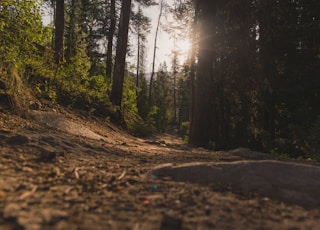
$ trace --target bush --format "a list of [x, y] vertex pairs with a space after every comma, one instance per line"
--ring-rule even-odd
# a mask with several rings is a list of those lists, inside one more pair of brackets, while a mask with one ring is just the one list
[[179, 135], [183, 137], [186, 136], [188, 136], [189, 132], [189, 122], [187, 121], [188, 122], [183, 122], [180, 124], [179, 131]]
[[150, 124], [145, 122], [140, 116], [134, 113], [125, 113], [124, 116], [128, 131], [132, 134], [136, 136], [143, 137], [147, 137], [151, 135], [156, 132], [156, 131], [153, 125]]

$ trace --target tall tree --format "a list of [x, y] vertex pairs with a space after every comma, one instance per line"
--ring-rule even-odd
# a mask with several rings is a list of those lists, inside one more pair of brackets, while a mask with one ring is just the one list
[[160, 0], [160, 9], [158, 17], [157, 25], [156, 30], [154, 42], [153, 57], [152, 64], [152, 68], [150, 80], [149, 89], [149, 104], [151, 104], [152, 90], [152, 86], [154, 78], [155, 70], [155, 62], [156, 56], [157, 44], [158, 34], [160, 26], [161, 19], [163, 12], [164, 3], [163, 0]]
[[171, 52], [173, 53], [172, 64], [173, 83], [173, 123], [176, 124], [177, 122], [177, 108], [178, 110], [177, 103], [177, 84], [177, 76], [179, 68], [178, 57], [178, 50], [175, 49]]
[[91, 64], [89, 55], [91, 54], [88, 50], [88, 34], [84, 31], [85, 29], [83, 25], [86, 23], [86, 18], [84, 17], [84, 13], [83, 0], [72, 0], [65, 6], [66, 10], [65, 35], [65, 57], [68, 71], [71, 71], [66, 75], [71, 79], [77, 81], [86, 78], [88, 75], [92, 65]]
[[159, 70], [157, 71], [158, 75], [154, 82], [153, 89], [154, 94], [153, 97], [153, 102], [151, 115], [153, 120], [154, 124], [158, 131], [163, 132], [165, 131], [168, 123], [168, 115], [172, 110], [172, 106], [170, 109], [170, 104], [172, 104], [172, 95], [170, 91], [171, 91], [172, 87], [172, 82], [168, 73], [167, 67], [165, 61], [163, 64], [159, 66]]
[[137, 89], [139, 86], [139, 77], [144, 71], [144, 61], [145, 55], [144, 57], [145, 49], [145, 45], [147, 33], [149, 33], [150, 32], [151, 22], [150, 18], [146, 17], [143, 13], [139, 2], [138, 10], [137, 12], [133, 14], [131, 19], [132, 21], [133, 32], [136, 34], [137, 38], [137, 54], [136, 75], [136, 85]]
[[119, 29], [117, 38], [117, 42], [115, 62], [112, 89], [110, 99], [113, 105], [113, 106], [117, 106], [121, 108], [122, 97], [125, 67], [126, 54], [127, 50], [128, 36], [129, 23], [131, 10], [131, 0], [123, 0], [122, 2], [121, 9], [119, 25]]
[[199, 5], [196, 1], [194, 4], [194, 11], [192, 20], [191, 33], [192, 34], [191, 39], [192, 45], [190, 55], [190, 71], [189, 75], [190, 79], [190, 89], [189, 110], [189, 133], [192, 132], [193, 122], [194, 105], [195, 93], [195, 86], [196, 66], [196, 54], [198, 37], [197, 37], [199, 33], [198, 28]]
[[65, 23], [64, 0], [56, 0], [55, 21], [55, 61], [56, 63], [60, 63], [63, 61], [64, 57], [64, 31]]
[[189, 142], [191, 145], [208, 147], [210, 140], [210, 127], [207, 122], [210, 121], [211, 91], [212, 67], [214, 59], [214, 54], [212, 49], [212, 45], [214, 42], [215, 29], [214, 20], [216, 15], [217, 7], [215, 2], [205, 3], [201, 2], [202, 5], [200, 6], [202, 10], [199, 16], [200, 34], [202, 35], [199, 46], [198, 65], [196, 82], [195, 83], [194, 108], [191, 125], [192, 123], [191, 131], [189, 135]]
[[75, 56], [77, 51], [77, 47], [79, 43], [79, 37], [81, 32], [79, 29], [79, 23], [80, 25], [79, 19], [80, 1], [75, 0], [71, 0], [69, 8], [69, 20], [66, 24], [65, 45], [66, 46], [65, 57], [68, 63], [69, 62], [71, 61], [69, 60]]
[[86, 51], [91, 63], [90, 72], [90, 76], [101, 75], [105, 75], [105, 70], [101, 68], [104, 64], [102, 61], [105, 55], [102, 51], [101, 47], [101, 43], [105, 42], [106, 36], [105, 37], [106, 32], [107, 18], [109, 17], [109, 13], [107, 10], [107, 2], [104, 0], [80, 0], [82, 3], [81, 15], [81, 19], [83, 23], [81, 23], [81, 31], [83, 31], [83, 35], [85, 35], [82, 40], [86, 45]]
[[113, 42], [114, 35], [116, 27], [116, 2], [115, 0], [111, 0], [110, 3], [110, 24], [109, 29], [107, 35], [107, 44], [106, 63], [106, 77], [107, 79], [111, 79], [112, 69], [112, 65], [113, 61], [112, 60]]

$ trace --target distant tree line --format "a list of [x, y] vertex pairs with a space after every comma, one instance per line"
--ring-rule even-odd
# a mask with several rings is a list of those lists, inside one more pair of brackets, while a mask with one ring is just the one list
[[196, 65], [196, 69], [190, 71], [191, 76], [195, 73], [194, 94], [191, 102], [190, 127], [189, 144], [219, 149], [226, 149], [242, 146], [273, 152], [286, 154], [290, 156], [319, 157], [320, 143], [320, 31], [320, 2], [316, 0], [301, 1], [297, 0], [275, 0], [213, 1], [195, 0], [194, 5], [194, 27], [199, 28], [197, 44], [197, 54], [192, 64]]

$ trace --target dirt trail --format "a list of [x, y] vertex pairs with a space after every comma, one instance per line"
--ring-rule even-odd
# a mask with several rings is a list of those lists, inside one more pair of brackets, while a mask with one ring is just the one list
[[[175, 181], [174, 177], [181, 172], [154, 177], [155, 167], [161, 164], [171, 163], [174, 168], [182, 164], [196, 162], [223, 164], [245, 160], [250, 161], [275, 160], [272, 156], [243, 149], [226, 152], [215, 152], [202, 149], [193, 149], [184, 145], [180, 139], [168, 134], [146, 140], [130, 136], [111, 124], [70, 112], [62, 109], [58, 112], [51, 109], [50, 111], [34, 111], [22, 118], [8, 113], [0, 112], [0, 229], [8, 230], [15, 229], [132, 229], [136, 230], [163, 229], [296, 229], [319, 229], [320, 208], [316, 206], [290, 204], [284, 200], [271, 198], [265, 194], [257, 193], [253, 190], [244, 191], [240, 189], [233, 188], [227, 180], [216, 183], [185, 180], [194, 172], [190, 171], [181, 180]], [[206, 170], [206, 178], [212, 178]], [[266, 180], [272, 181], [272, 177]]]

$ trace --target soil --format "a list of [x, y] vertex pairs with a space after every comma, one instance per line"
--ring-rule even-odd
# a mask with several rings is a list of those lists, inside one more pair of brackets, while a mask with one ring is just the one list
[[[272, 156], [242, 148], [231, 151], [211, 151], [200, 148], [192, 148], [185, 145], [173, 132], [146, 139], [134, 137], [108, 122], [88, 115], [83, 112], [70, 111], [62, 107], [34, 109], [20, 117], [5, 110], [0, 111], [0, 230], [25, 229], [29, 230], [46, 229], [115, 229], [147, 230], [152, 229], [271, 229], [319, 229], [320, 207], [301, 203], [290, 202], [282, 196], [269, 196], [269, 193], [257, 193], [253, 187], [246, 190], [235, 188], [222, 176], [219, 181], [210, 181], [215, 171], [205, 171], [197, 176], [192, 176], [196, 171], [188, 171], [179, 179], [174, 178], [178, 173], [171, 170], [169, 174], [156, 175], [162, 164], [170, 163], [170, 168], [182, 165], [216, 164], [230, 165], [245, 162], [279, 162]], [[270, 174], [267, 180], [271, 183], [274, 189], [278, 191], [282, 184], [272, 184], [273, 177], [277, 177], [271, 168], [264, 170], [262, 176]], [[304, 165], [312, 167], [311, 175], [319, 178], [319, 165], [302, 162]], [[298, 180], [295, 188], [309, 185], [300, 185]], [[285, 162], [294, 166], [297, 162]], [[297, 174], [305, 172], [297, 168]], [[316, 183], [314, 190], [320, 193]], [[260, 178], [252, 177], [258, 182]], [[240, 175], [245, 170], [239, 170]], [[200, 180], [204, 177], [210, 179]]]

